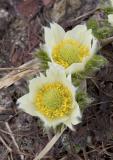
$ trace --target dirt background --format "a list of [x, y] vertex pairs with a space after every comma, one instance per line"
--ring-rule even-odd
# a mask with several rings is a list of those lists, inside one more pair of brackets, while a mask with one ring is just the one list
[[[97, 19], [105, 17], [104, 16], [102, 11], [95, 11], [91, 14], [77, 18], [88, 13], [93, 11], [101, 2], [98, 0], [0, 0], [0, 67], [17, 67], [34, 58], [33, 51], [39, 46], [40, 42], [43, 42], [43, 25], [49, 25], [49, 22], [55, 21], [62, 25], [66, 30], [70, 29], [79, 23], [83, 23], [89, 19], [90, 17], [95, 15]], [[93, 74], [92, 78], [87, 79], [87, 90], [90, 96], [94, 97], [94, 102], [86, 108], [83, 114], [83, 120], [76, 128], [77, 132], [73, 132], [67, 129], [59, 140], [44, 159], [51, 160], [113, 160], [113, 45], [112, 43], [102, 48], [100, 53], [108, 59], [109, 63], [99, 71]], [[18, 98], [28, 92], [26, 78], [24, 78], [9, 87], [0, 90], [0, 160], [33, 160], [36, 154], [40, 152], [45, 145], [49, 140], [46, 132], [43, 128], [40, 120], [29, 115], [17, 109], [16, 101]], [[0, 71], [0, 78], [4, 77], [9, 71]], [[16, 141], [16, 145], [10, 135], [10, 128]], [[110, 2], [103, 0], [104, 5], [108, 5]]]

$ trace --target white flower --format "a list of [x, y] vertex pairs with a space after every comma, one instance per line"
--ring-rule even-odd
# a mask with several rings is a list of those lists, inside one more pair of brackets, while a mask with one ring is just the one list
[[73, 129], [72, 125], [76, 125], [76, 124], [80, 123], [81, 114], [80, 111], [78, 104], [75, 99], [76, 88], [72, 85], [71, 78], [71, 76], [66, 77], [66, 73], [62, 70], [59, 68], [55, 68], [57, 67], [52, 64], [48, 64], [51, 66], [50, 67], [46, 72], [46, 77], [42, 74], [38, 77], [31, 80], [29, 84], [29, 93], [18, 99], [19, 107], [19, 108], [23, 109], [26, 113], [30, 114], [30, 115], [39, 117], [44, 123], [46, 127], [55, 127], [60, 124], [63, 123], [69, 127], [69, 128]]
[[65, 32], [63, 28], [59, 25], [55, 23], [51, 23], [50, 26], [50, 28], [46, 27], [44, 27], [45, 35], [45, 43], [44, 48], [47, 52], [52, 62], [53, 63], [57, 66], [59, 66], [64, 69], [67, 74], [71, 74], [75, 72], [83, 70], [87, 61], [92, 57], [97, 50], [98, 47], [97, 40], [92, 34], [92, 30], [90, 29], [88, 30], [86, 26], [87, 25], [79, 25], [75, 27], [71, 30], [67, 32]]
[[112, 27], [113, 25], [113, 14], [109, 14], [108, 17], [108, 21], [111, 25]]

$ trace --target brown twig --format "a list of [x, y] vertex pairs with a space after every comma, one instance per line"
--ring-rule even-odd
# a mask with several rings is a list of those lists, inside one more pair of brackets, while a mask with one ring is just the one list
[[13, 157], [12, 153], [10, 153], [11, 160], [14, 160]]
[[85, 148], [83, 148], [83, 152], [84, 158], [86, 160], [88, 160], [88, 158]]
[[93, 14], [97, 11], [100, 10], [100, 7], [98, 7], [94, 9], [78, 17], [74, 19], [70, 20], [67, 21], [66, 24], [71, 24], [76, 22], [82, 19], [84, 19]]
[[[9, 67], [5, 68], [0, 68], [0, 71], [11, 71], [15, 70], [19, 71], [23, 70], [23, 68], [17, 68], [19, 67], [15, 68], [14, 67], [10, 68], [7, 68]], [[26, 70], [31, 68], [27, 67], [25, 68], [24, 69]]]
[[12, 150], [6, 143], [0, 135], [0, 140], [6, 148], [7, 148], [8, 152], [12, 152]]
[[104, 47], [109, 44], [113, 42], [113, 37], [111, 37], [101, 40], [100, 41], [101, 46]]

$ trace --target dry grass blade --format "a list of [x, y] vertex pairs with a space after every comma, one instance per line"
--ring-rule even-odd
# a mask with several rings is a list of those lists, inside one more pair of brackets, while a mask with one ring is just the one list
[[39, 160], [43, 158], [51, 149], [61, 136], [63, 133], [65, 129], [61, 130], [63, 131], [57, 133], [51, 140], [50, 142], [49, 140], [49, 142], [39, 154], [37, 155], [36, 156], [34, 160]]
[[100, 7], [98, 7], [94, 9], [76, 18], [68, 21], [65, 23], [74, 23], [82, 19], [86, 18], [91, 15], [95, 13], [96, 11], [100, 10]]
[[0, 107], [0, 114], [1, 112], [6, 110], [7, 109], [1, 106]]
[[12, 131], [8, 123], [9, 122], [5, 122], [6, 127], [8, 131], [10, 134], [11, 140], [12, 138], [13, 143], [17, 150], [20, 156], [21, 160], [23, 160], [23, 154], [22, 156], [18, 145], [16, 141]]
[[11, 85], [17, 81], [25, 76], [29, 75], [33, 75], [37, 73], [38, 71], [39, 73], [39, 63], [37, 59], [33, 59], [35, 60], [32, 60], [24, 64], [19, 67], [18, 66], [18, 70], [16, 67], [16, 70], [14, 70], [4, 77], [0, 79], [0, 89], [4, 88], [2, 87], [7, 87]]
[[0, 135], [0, 140], [4, 145], [7, 149], [9, 151], [7, 152], [12, 152], [12, 150], [6, 143]]
[[113, 37], [109, 37], [109, 38], [104, 39], [100, 41], [101, 46], [103, 47], [113, 42]]

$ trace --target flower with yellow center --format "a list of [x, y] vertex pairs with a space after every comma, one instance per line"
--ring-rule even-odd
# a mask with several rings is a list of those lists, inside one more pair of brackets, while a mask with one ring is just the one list
[[96, 38], [92, 35], [92, 30], [88, 30], [86, 26], [87, 25], [79, 25], [75, 27], [71, 30], [67, 32], [65, 32], [63, 28], [59, 25], [55, 23], [50, 24], [50, 26], [52, 28], [44, 27], [45, 35], [45, 45], [43, 46], [46, 51], [47, 51], [48, 55], [53, 63], [63, 69], [64, 69], [67, 74], [71, 74], [75, 72], [77, 72], [83, 70], [87, 61], [91, 59], [94, 54], [97, 50], [97, 42]]
[[[112, 27], [113, 25], [113, 14], [109, 14], [108, 17], [108, 21], [111, 25]], [[113, 6], [113, 0], [109, 0], [111, 1], [112, 8]]]
[[63, 123], [69, 127], [69, 128], [73, 129], [72, 125], [76, 125], [76, 124], [80, 123], [81, 114], [80, 111], [79, 107], [75, 99], [76, 88], [72, 85], [71, 79], [71, 75], [66, 76], [66, 73], [62, 69], [57, 67], [52, 64], [50, 64], [49, 63], [50, 67], [46, 72], [46, 77], [42, 74], [38, 77], [31, 80], [29, 84], [29, 93], [18, 99], [19, 107], [29, 114], [34, 116], [38, 116], [44, 123], [46, 127], [55, 127], [60, 124]]

